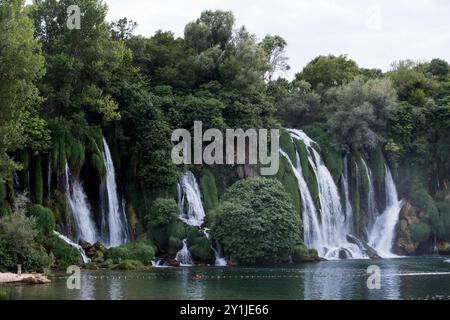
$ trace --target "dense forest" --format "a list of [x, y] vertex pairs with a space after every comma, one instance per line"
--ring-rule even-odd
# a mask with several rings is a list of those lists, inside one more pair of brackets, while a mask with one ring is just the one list
[[[111, 23], [106, 21], [107, 6], [98, 0], [39, 0], [27, 7], [22, 0], [0, 0], [0, 271], [15, 269], [17, 264], [30, 271], [81, 263], [79, 251], [59, 238], [54, 230], [80, 243], [92, 261], [86, 267], [135, 269], [146, 267], [155, 255], [171, 262], [185, 244], [196, 263], [211, 264], [214, 260], [211, 241], [198, 226], [189, 225], [179, 219], [179, 192], [177, 184], [188, 169], [198, 179], [206, 216], [203, 226], [210, 228], [212, 238], [221, 243], [230, 264], [260, 264], [317, 259], [318, 252], [306, 248], [302, 233], [302, 200], [292, 170], [284, 157], [276, 177], [257, 177], [258, 171], [250, 166], [175, 166], [171, 160], [171, 132], [178, 128], [192, 129], [195, 121], [202, 121], [204, 129], [250, 128], [281, 129], [280, 144], [294, 163], [293, 144], [285, 128], [301, 129], [320, 145], [319, 150], [337, 185], [341, 185], [344, 166], [350, 170], [350, 200], [355, 216], [352, 233], [363, 239], [366, 220], [369, 174], [358, 176], [364, 158], [371, 170], [378, 205], [383, 205], [385, 162], [391, 169], [403, 204], [393, 250], [400, 254], [450, 253], [450, 194], [448, 188], [450, 173], [450, 65], [444, 60], [394, 62], [390, 71], [363, 68], [345, 55], [326, 55], [315, 58], [290, 81], [282, 77], [289, 68], [285, 41], [280, 35], [268, 35], [260, 39], [238, 23], [231, 12], [206, 10], [197, 19], [186, 24], [183, 37], [176, 37], [173, 32], [160, 30], [150, 37], [134, 35], [136, 23], [125, 18]], [[102, 232], [109, 241], [93, 243], [88, 236], [80, 238], [67, 196], [68, 188], [84, 187], [86, 198], [73, 200], [89, 202], [94, 229], [104, 229], [104, 190], [111, 179], [117, 181], [118, 204], [112, 203], [125, 213], [124, 245], [113, 247], [112, 230]], [[81, 8], [81, 29], [67, 28], [67, 8], [74, 3]], [[315, 183], [307, 164], [300, 163], [309, 186]], [[312, 191], [312, 198], [319, 208], [318, 194]], [[301, 152], [305, 146], [297, 143], [295, 149]]]

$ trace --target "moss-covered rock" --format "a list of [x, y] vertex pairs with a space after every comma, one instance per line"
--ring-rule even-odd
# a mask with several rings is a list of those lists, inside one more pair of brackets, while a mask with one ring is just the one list
[[212, 172], [207, 169], [203, 169], [199, 179], [201, 192], [203, 197], [203, 205], [207, 213], [212, 210], [215, 210], [217, 207], [219, 202], [218, 197], [218, 193], [215, 178]]
[[137, 242], [125, 244], [121, 246], [109, 249], [105, 254], [105, 259], [112, 259], [116, 263], [120, 263], [125, 260], [136, 260], [141, 262], [141, 264], [150, 265], [153, 258], [155, 254], [155, 250], [153, 246], [146, 243], [142, 243]]
[[280, 167], [276, 177], [283, 185], [285, 189], [289, 194], [291, 196], [292, 202], [296, 211], [301, 215], [302, 212], [301, 199], [299, 191], [298, 182], [296, 177], [291, 166], [288, 161], [285, 157], [280, 157]]
[[303, 245], [299, 245], [295, 246], [291, 255], [293, 262], [303, 262], [318, 261], [321, 259], [320, 258], [317, 251], [313, 249], [309, 249]]
[[211, 250], [211, 245], [209, 241], [206, 237], [196, 237], [196, 238], [192, 240], [189, 244], [189, 249], [191, 254], [195, 261], [197, 261], [201, 263], [212, 263], [213, 259], [213, 256]]
[[127, 259], [122, 261], [113, 267], [113, 269], [118, 270], [140, 270], [144, 269], [144, 265], [141, 261], [137, 260]]

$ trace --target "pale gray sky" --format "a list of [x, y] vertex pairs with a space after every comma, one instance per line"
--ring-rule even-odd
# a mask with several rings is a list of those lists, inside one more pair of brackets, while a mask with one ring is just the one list
[[380, 0], [376, 1], [352, 0], [194, 0], [190, 1], [174, 0], [104, 0], [109, 7], [108, 19], [113, 21], [125, 16], [139, 23], [136, 33], [149, 37], [158, 29], [174, 31], [177, 36], [183, 36], [184, 25], [200, 16], [201, 11], [208, 9], [232, 10], [238, 26], [245, 25], [249, 31], [261, 38], [268, 34], [279, 34], [288, 41], [287, 53], [292, 69], [286, 77], [290, 78], [316, 56], [327, 54], [347, 54], [362, 67], [376, 67], [387, 71], [393, 61], [405, 59], [429, 60], [435, 57], [443, 58], [450, 62], [450, 0]]

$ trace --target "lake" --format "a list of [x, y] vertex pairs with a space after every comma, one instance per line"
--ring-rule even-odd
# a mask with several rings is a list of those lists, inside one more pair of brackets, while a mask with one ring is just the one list
[[[421, 257], [378, 260], [360, 260], [328, 261], [272, 267], [203, 267], [157, 268], [149, 272], [115, 271], [82, 271], [80, 290], [68, 290], [66, 284], [68, 274], [56, 274], [51, 277], [53, 283], [46, 285], [28, 285], [22, 284], [4, 285], [3, 289], [9, 293], [13, 299], [165, 299], [309, 299], [450, 299], [450, 263], [443, 261], [450, 258], [440, 257]], [[367, 268], [371, 265], [378, 265], [381, 271], [381, 288], [372, 290], [367, 289]]]

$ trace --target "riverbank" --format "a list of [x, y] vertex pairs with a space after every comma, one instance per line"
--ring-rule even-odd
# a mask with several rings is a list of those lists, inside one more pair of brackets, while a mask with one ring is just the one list
[[33, 273], [31, 274], [27, 274], [25, 273], [20, 275], [13, 273], [0, 273], [0, 284], [5, 283], [12, 283], [19, 282], [35, 284], [44, 284], [52, 282], [48, 278], [48, 277], [42, 274]]

